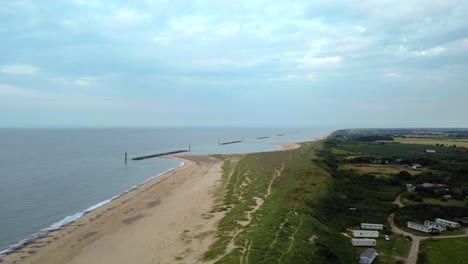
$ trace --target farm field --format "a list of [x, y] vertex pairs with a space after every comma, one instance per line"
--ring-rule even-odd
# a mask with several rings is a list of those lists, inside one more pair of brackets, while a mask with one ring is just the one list
[[423, 152], [427, 149], [433, 149], [440, 152], [454, 151], [455, 148], [449, 148], [438, 146], [430, 145], [426, 145], [419, 143], [415, 144], [405, 143], [404, 144], [396, 142], [389, 142], [382, 144], [355, 144], [341, 145], [336, 148], [349, 152], [354, 152], [355, 154], [366, 155], [373, 155], [389, 157], [404, 156], [412, 154], [417, 154]]
[[400, 167], [402, 166], [396, 165], [386, 165], [366, 164], [344, 164], [339, 167], [339, 169], [348, 170], [355, 170], [361, 173], [371, 173], [383, 175], [393, 175], [397, 174], [403, 170], [405, 170], [409, 173], [413, 175], [417, 174], [421, 172], [421, 170], [410, 170]]
[[402, 198], [402, 203], [406, 204], [407, 205], [422, 204], [420, 203], [430, 204], [434, 204], [446, 206], [457, 206], [461, 207], [465, 206], [468, 202], [468, 198], [463, 201], [451, 199], [452, 200], [443, 201], [439, 199], [431, 198], [425, 198], [424, 197], [423, 202], [416, 202], [412, 200], [408, 199]]
[[468, 148], [468, 138], [462, 138], [458, 139], [452, 138], [395, 138], [394, 141], [397, 142], [404, 144], [417, 144], [430, 145], [434, 146], [437, 144], [444, 144], [455, 145], [458, 147], [463, 147]]
[[468, 238], [450, 238], [452, 239], [447, 239], [427, 241], [425, 244], [425, 257], [426, 263], [431, 264], [447, 264], [445, 263], [458, 264], [467, 263], [468, 257]]

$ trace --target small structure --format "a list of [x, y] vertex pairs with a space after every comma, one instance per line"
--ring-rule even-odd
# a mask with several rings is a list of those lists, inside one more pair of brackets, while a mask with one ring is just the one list
[[468, 217], [464, 217], [460, 218], [456, 218], [455, 220], [459, 222], [460, 224], [464, 226], [468, 226]]
[[372, 247], [376, 245], [376, 241], [375, 239], [361, 238], [355, 238], [351, 240], [353, 246], [370, 246]]
[[410, 192], [411, 192], [415, 191], [416, 187], [415, 185], [411, 184], [405, 184], [406, 190]]
[[417, 169], [423, 167], [418, 163], [413, 163], [411, 166], [412, 169]]
[[374, 230], [383, 230], [384, 228], [383, 224], [366, 223], [361, 223], [360, 227], [361, 229]]
[[367, 248], [362, 255], [361, 253], [360, 260], [359, 264], [371, 264], [373, 261], [378, 255], [376, 250], [372, 248]]
[[420, 231], [426, 233], [440, 233], [440, 231], [438, 229], [430, 227], [431, 226], [422, 225], [424, 224], [419, 224], [414, 222], [408, 221], [407, 223], [407, 227], [414, 230]]
[[446, 220], [438, 218], [435, 221], [435, 222], [445, 226], [450, 229], [460, 228], [460, 224], [456, 222]]
[[379, 237], [379, 233], [378, 231], [370, 230], [352, 230], [353, 235], [354, 237], [371, 238], [377, 238]]
[[429, 227], [437, 229], [442, 232], [442, 231], [446, 231], [447, 227], [444, 225], [437, 222], [426, 220], [424, 223], [424, 225]]
[[425, 152], [428, 153], [436, 153], [436, 150], [432, 149], [426, 149]]

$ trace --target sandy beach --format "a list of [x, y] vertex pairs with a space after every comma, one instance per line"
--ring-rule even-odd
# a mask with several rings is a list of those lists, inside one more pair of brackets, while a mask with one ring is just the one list
[[0, 260], [3, 263], [36, 263], [40, 264], [67, 263], [196, 263], [201, 255], [208, 247], [212, 241], [217, 222], [221, 216], [215, 216], [210, 218], [202, 216], [209, 212], [213, 205], [213, 192], [221, 177], [221, 172], [222, 161], [213, 157], [204, 155], [181, 155], [171, 157], [185, 162], [184, 166], [178, 168], [146, 183], [75, 221], [61, 228], [31, 242]]
[[[77, 220], [28, 243], [0, 259], [1, 263], [65, 264], [92, 263], [201, 263], [200, 257], [213, 241], [218, 221], [223, 217], [223, 213], [211, 213], [214, 203], [214, 193], [221, 181], [223, 160], [207, 155], [174, 155], [169, 157], [184, 162], [183, 166], [151, 180]], [[298, 143], [274, 143], [284, 150], [290, 150], [300, 147]], [[237, 156], [233, 155], [231, 160], [238, 160]]]

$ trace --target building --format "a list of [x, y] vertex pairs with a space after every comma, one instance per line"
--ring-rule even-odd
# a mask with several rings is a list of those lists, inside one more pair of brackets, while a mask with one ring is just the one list
[[432, 149], [426, 149], [425, 152], [428, 153], [436, 153], [436, 150]]
[[361, 223], [360, 229], [361, 227], [361, 229], [372, 230], [383, 230], [384, 228], [383, 224], [364, 223]]
[[445, 226], [450, 229], [453, 229], [461, 227], [459, 223], [446, 220], [438, 218], [435, 221], [435, 222]]
[[424, 225], [432, 228], [435, 228], [442, 232], [442, 231], [446, 231], [447, 227], [444, 225], [440, 223], [432, 221], [426, 220], [424, 223]]
[[378, 255], [376, 250], [371, 248], [368, 248], [362, 255], [361, 253], [360, 260], [359, 264], [371, 264], [373, 261]]
[[351, 240], [353, 246], [370, 246], [372, 247], [376, 245], [376, 241], [375, 239], [359, 238], [355, 238]]
[[415, 185], [411, 184], [405, 184], [406, 190], [410, 192], [415, 191], [416, 187]]
[[407, 227], [414, 230], [420, 231], [426, 233], [440, 233], [440, 231], [438, 229], [434, 228], [421, 224], [416, 223], [409, 221], [407, 223]]
[[418, 163], [413, 163], [411, 166], [412, 169], [417, 169], [423, 167]]
[[370, 230], [352, 230], [353, 236], [356, 237], [368, 238], [372, 237], [373, 238], [377, 238], [379, 237], [379, 233], [378, 231]]

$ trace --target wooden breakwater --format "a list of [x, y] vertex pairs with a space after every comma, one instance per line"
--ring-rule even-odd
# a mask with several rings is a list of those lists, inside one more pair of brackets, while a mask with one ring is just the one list
[[188, 152], [190, 151], [188, 150], [176, 150], [178, 151], [174, 151], [162, 153], [150, 155], [137, 157], [136, 158], [132, 158], [132, 160], [143, 160], [153, 158], [160, 157], [168, 155], [181, 153]]
[[238, 140], [236, 141], [222, 142], [219, 143], [219, 145], [227, 145], [231, 144], [240, 143], [244, 141], [242, 140]]

